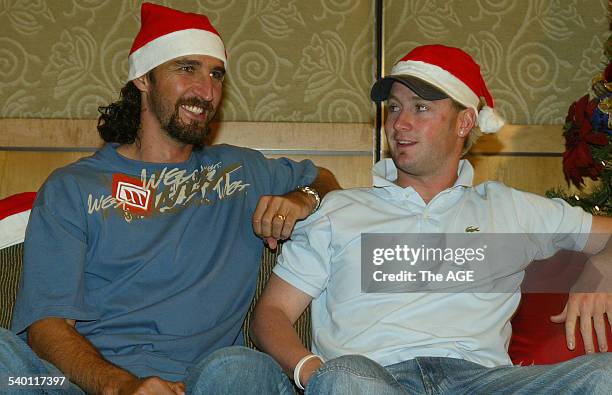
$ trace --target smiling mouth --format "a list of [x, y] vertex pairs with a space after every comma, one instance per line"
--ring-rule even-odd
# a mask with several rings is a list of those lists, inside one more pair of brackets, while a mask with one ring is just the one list
[[181, 105], [181, 108], [196, 115], [200, 115], [205, 111], [204, 108], [198, 106], [192, 105]]
[[412, 146], [416, 144], [417, 144], [417, 142], [412, 140], [396, 140], [396, 144], [401, 147]]

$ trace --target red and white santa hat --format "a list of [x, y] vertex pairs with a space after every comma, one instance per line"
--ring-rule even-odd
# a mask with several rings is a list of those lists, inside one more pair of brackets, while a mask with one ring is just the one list
[[23, 242], [28, 221], [31, 209], [36, 196], [36, 192], [25, 192], [0, 199], [0, 250], [16, 244]]
[[504, 124], [504, 119], [494, 110], [494, 102], [481, 74], [479, 65], [467, 53], [460, 49], [441, 45], [424, 45], [414, 49], [401, 59], [391, 70], [391, 74], [377, 81], [373, 86], [371, 92], [371, 98], [375, 101], [383, 101], [387, 99], [394, 82], [400, 82], [408, 87], [421, 97], [427, 100], [439, 100], [448, 97], [469, 108], [473, 108], [478, 115], [477, 124], [483, 133], [495, 133], [501, 129]]
[[159, 65], [174, 58], [189, 55], [206, 55], [221, 59], [226, 65], [227, 59], [225, 48], [221, 38], [206, 16], [194, 13], [188, 13], [162, 6], [149, 3], [143, 3], [141, 9], [141, 28], [135, 39], [129, 54], [129, 66], [128, 81], [140, 77]]

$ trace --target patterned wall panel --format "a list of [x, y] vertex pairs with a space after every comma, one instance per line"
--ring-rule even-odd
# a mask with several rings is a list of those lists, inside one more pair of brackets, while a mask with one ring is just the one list
[[[229, 69], [221, 120], [244, 121], [371, 122], [372, 107], [367, 98], [373, 75], [373, 0], [156, 0], [161, 4], [208, 14], [223, 35], [229, 50]], [[415, 44], [441, 42], [463, 47], [478, 59], [502, 111], [512, 123], [546, 124], [562, 122], [569, 103], [586, 92], [591, 77], [603, 66], [602, 44], [607, 35], [607, 0], [385, 0], [385, 70]], [[0, 0], [0, 117], [43, 118], [97, 118], [97, 106], [115, 99], [127, 73], [127, 54], [138, 25], [140, 0]]]
[[385, 0], [385, 71], [389, 71], [393, 64], [413, 47], [421, 44], [440, 43], [463, 48], [481, 64], [485, 78], [500, 110], [510, 122], [522, 124], [543, 124], [562, 123], [570, 103], [586, 93], [592, 77], [605, 66], [602, 46], [608, 36], [608, 0]]
[[[207, 14], [224, 38], [229, 54], [229, 71], [224, 90], [225, 98], [220, 119], [241, 121], [369, 122], [372, 108], [366, 96], [373, 77], [373, 0], [158, 0], [157, 3]], [[43, 118], [97, 118], [97, 106], [113, 101], [127, 74], [127, 54], [139, 24], [140, 0], [0, 0], [0, 117]]]

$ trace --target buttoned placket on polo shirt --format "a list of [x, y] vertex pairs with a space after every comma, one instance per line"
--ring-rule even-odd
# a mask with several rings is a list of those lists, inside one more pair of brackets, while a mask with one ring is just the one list
[[460, 162], [458, 170], [458, 178], [453, 186], [437, 194], [429, 203], [425, 203], [422, 198], [413, 187], [410, 186], [403, 188], [394, 183], [397, 178], [397, 170], [391, 159], [385, 159], [376, 165], [374, 171], [374, 186], [384, 189], [390, 195], [391, 199], [396, 201], [405, 211], [397, 214], [411, 215], [417, 217], [414, 232], [425, 233], [437, 233], [447, 231], [442, 228], [440, 218], [442, 214], [456, 205], [465, 195], [466, 190], [472, 186], [473, 174], [473, 170], [468, 162], [464, 160]]

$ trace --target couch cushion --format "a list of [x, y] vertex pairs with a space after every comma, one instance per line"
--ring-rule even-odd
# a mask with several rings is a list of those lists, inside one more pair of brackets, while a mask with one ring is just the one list
[[12, 311], [16, 296], [22, 267], [23, 245], [24, 236], [31, 207], [32, 207], [36, 194], [32, 192], [28, 192], [10, 196], [0, 200], [0, 327], [9, 328]]
[[[281, 244], [275, 251], [268, 248], [264, 248], [264, 252], [262, 258], [255, 295], [248, 312], [243, 325], [243, 330], [245, 345], [251, 348], [256, 348], [249, 335], [249, 330], [252, 318], [252, 314], [256, 303], [264, 288], [271, 274], [277, 258], [281, 251]], [[296, 322], [294, 326], [298, 335], [306, 347], [310, 348], [311, 344], [311, 331], [310, 304]]]
[[[568, 298], [568, 294], [564, 293], [538, 294], [523, 294], [522, 301], [512, 321], [513, 333], [509, 348], [509, 354], [514, 364], [530, 365], [535, 364], [552, 364], [565, 361], [584, 354], [584, 344], [578, 330], [576, 337], [576, 346], [573, 351], [568, 349], [566, 345], [564, 325], [551, 322], [549, 317], [562, 311]], [[607, 340], [609, 349], [612, 349], [612, 336], [609, 325], [607, 325]], [[596, 340], [594, 346], [598, 349]]]
[[[580, 252], [561, 251], [555, 255], [545, 260], [535, 262], [526, 270], [525, 279], [522, 285], [523, 292], [521, 304], [512, 320], [513, 333], [509, 347], [509, 353], [513, 363], [522, 365], [559, 363], [578, 356], [584, 355], [584, 344], [577, 324], [576, 341], [576, 346], [574, 350], [569, 350], [566, 344], [564, 324], [558, 324], [550, 321], [550, 316], [556, 315], [562, 312], [568, 299], [568, 293], [583, 269], [588, 257]], [[608, 345], [612, 350], [612, 338], [609, 331], [610, 326], [606, 325], [608, 332]], [[595, 345], [597, 350], [597, 341]]]

